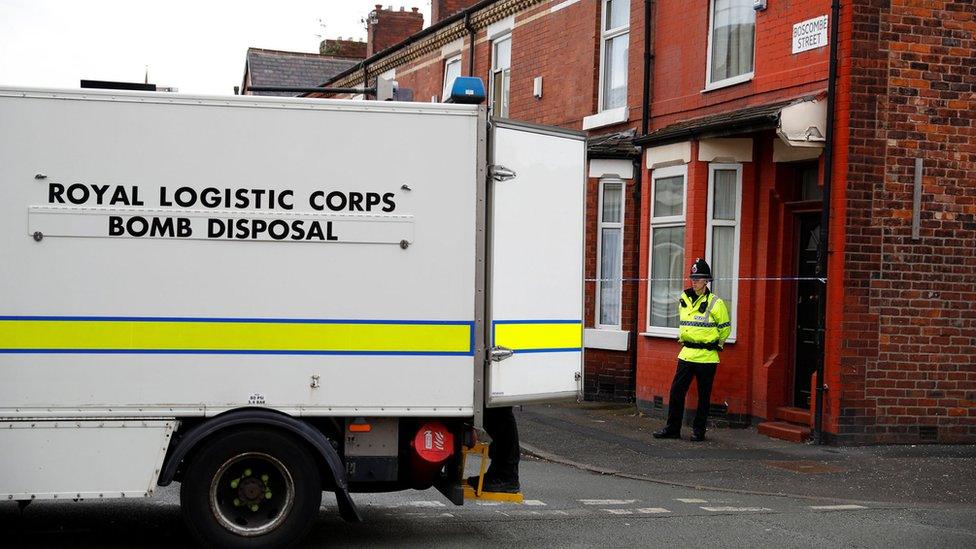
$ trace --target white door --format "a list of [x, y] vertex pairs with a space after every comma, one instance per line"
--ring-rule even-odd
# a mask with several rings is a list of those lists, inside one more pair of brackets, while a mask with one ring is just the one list
[[487, 404], [493, 406], [576, 397], [582, 384], [583, 248], [585, 176], [585, 136], [578, 132], [503, 121], [494, 121], [491, 148], [492, 175], [489, 189], [490, 219], [489, 333], [486, 339], [494, 349], [494, 359], [489, 362]]

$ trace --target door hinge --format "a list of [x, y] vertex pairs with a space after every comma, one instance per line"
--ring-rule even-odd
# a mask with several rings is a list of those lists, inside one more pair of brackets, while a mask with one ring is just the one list
[[500, 346], [496, 346], [491, 348], [490, 353], [490, 360], [493, 362], [499, 362], [511, 357], [515, 352], [511, 349]]
[[510, 180], [515, 178], [517, 174], [512, 170], [501, 165], [493, 165], [489, 166], [489, 175], [493, 180], [501, 182]]

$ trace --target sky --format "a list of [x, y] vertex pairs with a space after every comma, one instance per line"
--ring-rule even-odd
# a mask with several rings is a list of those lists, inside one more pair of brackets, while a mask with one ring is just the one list
[[[148, 65], [149, 83], [177, 88], [183, 94], [233, 95], [233, 86], [241, 84], [247, 47], [316, 53], [321, 39], [339, 37], [366, 40], [365, 24], [361, 20], [379, 3], [390, 6], [390, 0], [235, 0], [0, 0], [0, 86], [78, 88], [80, 79], [144, 82]], [[393, 9], [419, 7], [427, 25], [430, 18], [430, 0], [403, 0], [392, 3]]]

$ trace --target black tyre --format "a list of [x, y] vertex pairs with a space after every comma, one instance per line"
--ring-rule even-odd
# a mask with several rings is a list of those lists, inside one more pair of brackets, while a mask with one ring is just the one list
[[182, 513], [190, 532], [203, 546], [222, 548], [277, 548], [294, 546], [312, 529], [321, 503], [322, 491], [321, 474], [309, 449], [292, 436], [265, 428], [247, 428], [216, 435], [193, 455], [182, 481], [180, 494]]

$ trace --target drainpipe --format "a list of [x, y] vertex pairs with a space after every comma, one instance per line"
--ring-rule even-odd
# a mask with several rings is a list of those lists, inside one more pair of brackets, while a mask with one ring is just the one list
[[[642, 104], [641, 109], [642, 115], [640, 136], [647, 135], [649, 128], [651, 90], [650, 83], [653, 56], [652, 47], [652, 26], [653, 0], [644, 0], [644, 23], [642, 97]], [[634, 164], [635, 203], [637, 208], [636, 225], [638, 247], [642, 233], [641, 214], [641, 187], [643, 180], [644, 167], [643, 158], [643, 148], [641, 147]], [[637, 324], [640, 296], [639, 282], [635, 282], [636, 287], [633, 292], [633, 309], [635, 317], [632, 351], [632, 366], [635, 378], [635, 402], [636, 400], [636, 374], [638, 366], [638, 345], [640, 328]]]
[[[363, 74], [363, 87], [364, 89], [369, 87], [368, 78], [368, 66], [364, 60], [362, 68]], [[366, 93], [364, 91], [363, 98], [364, 100], [367, 99]]]
[[[823, 199], [821, 219], [821, 240], [818, 261], [819, 274], [827, 281], [827, 269], [829, 244], [830, 200], [834, 159], [834, 121], [835, 117], [837, 62], [840, 8], [840, 0], [833, 0], [831, 7], [831, 32], [829, 54], [827, 105], [827, 117], [825, 133], [825, 171], [823, 181]], [[817, 368], [816, 405], [814, 432], [814, 444], [825, 444], [823, 433], [823, 415], [824, 393], [826, 386], [824, 379], [826, 348], [826, 308], [828, 281], [824, 283], [822, 298], [818, 300], [818, 336], [821, 351]]]
[[471, 24], [471, 10], [465, 12], [463, 21], [464, 27], [468, 32], [470, 41], [469, 48], [468, 71], [468, 76], [474, 76], [474, 63], [475, 49], [476, 31]]
[[650, 108], [649, 103], [651, 97], [650, 86], [651, 71], [653, 58], [652, 45], [652, 27], [651, 20], [653, 9], [653, 0], [644, 0], [644, 41], [643, 70], [642, 109], [641, 137], [647, 135], [649, 127]]

